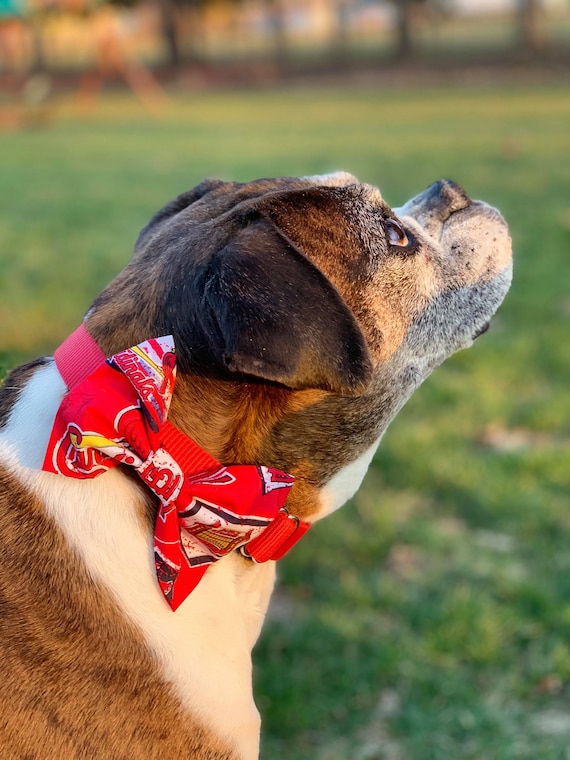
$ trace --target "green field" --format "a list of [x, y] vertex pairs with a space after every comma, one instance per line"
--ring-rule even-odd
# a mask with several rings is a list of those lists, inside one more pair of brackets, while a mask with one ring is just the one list
[[200, 94], [175, 101], [163, 118], [151, 120], [127, 97], [109, 96], [89, 121], [74, 116], [68, 102], [47, 128], [0, 135], [0, 376], [15, 363], [52, 348], [77, 324], [96, 293], [128, 259], [137, 232], [160, 205], [207, 175], [243, 180], [257, 176], [320, 173], [343, 168], [380, 187], [388, 201], [396, 206], [437, 178], [452, 177], [472, 194], [499, 207], [511, 225], [515, 252], [514, 285], [490, 332], [472, 348], [453, 357], [424, 384], [390, 428], [360, 494], [343, 510], [317, 526], [281, 565], [281, 583], [256, 656], [256, 690], [265, 725], [262, 760], [569, 760], [570, 749], [570, 88], [521, 87], [409, 90], [342, 89]]

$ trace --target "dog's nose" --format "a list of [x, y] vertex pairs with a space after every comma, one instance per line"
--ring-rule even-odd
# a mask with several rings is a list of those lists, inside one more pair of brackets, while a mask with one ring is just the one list
[[416, 199], [426, 205], [424, 210], [435, 212], [442, 221], [446, 219], [454, 212], [466, 208], [471, 205], [472, 201], [463, 188], [452, 180], [447, 179], [443, 179], [433, 183]]
[[441, 225], [454, 213], [470, 206], [473, 202], [460, 185], [449, 179], [442, 179], [433, 183], [424, 191], [409, 201], [401, 209], [397, 209], [396, 213], [413, 216], [428, 232], [436, 234]]

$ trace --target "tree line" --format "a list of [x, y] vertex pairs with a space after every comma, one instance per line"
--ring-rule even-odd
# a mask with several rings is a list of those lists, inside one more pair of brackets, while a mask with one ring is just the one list
[[[435, 14], [451, 12], [449, 0], [388, 0], [394, 12], [394, 55], [400, 59], [411, 59], [417, 52], [415, 29], [422, 12], [428, 10]], [[519, 47], [531, 53], [542, 53], [548, 46], [548, 36], [546, 31], [545, 10], [542, 0], [517, 0], [516, 11], [513, 18]], [[191, 9], [198, 14], [206, 10], [213, 0], [155, 0], [160, 10], [161, 28], [169, 65], [178, 66], [184, 58], [177, 20], [181, 11]], [[265, 10], [271, 32], [274, 58], [282, 61], [287, 59], [290, 49], [287, 27], [288, 0], [264, 0]], [[330, 0], [331, 11], [336, 20], [331, 46], [339, 56], [346, 54], [349, 42], [348, 30], [350, 14], [359, 0]], [[231, 0], [231, 4], [239, 10], [244, 0]], [[137, 2], [137, 0], [109, 0], [114, 3]]]

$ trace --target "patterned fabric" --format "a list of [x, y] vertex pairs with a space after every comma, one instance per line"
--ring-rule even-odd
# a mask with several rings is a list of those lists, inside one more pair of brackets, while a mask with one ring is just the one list
[[196, 586], [210, 565], [240, 546], [257, 561], [279, 558], [310, 526], [289, 515], [283, 506], [294, 481], [293, 476], [275, 469], [252, 465], [223, 466], [167, 421], [167, 417], [176, 375], [176, 362], [173, 339], [167, 336], [147, 341], [110, 357], [84, 378], [76, 380], [59, 408], [46, 452], [43, 470], [75, 478], [92, 478], [117, 465], [132, 466], [160, 501], [154, 536], [154, 549], [158, 584], [171, 607], [174, 611]]

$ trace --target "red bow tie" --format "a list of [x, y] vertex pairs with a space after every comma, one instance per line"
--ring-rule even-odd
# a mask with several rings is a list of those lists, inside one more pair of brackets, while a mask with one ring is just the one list
[[272, 468], [252, 465], [223, 466], [166, 419], [177, 373], [173, 339], [169, 336], [150, 340], [105, 359], [105, 354], [81, 326], [55, 352], [56, 364], [69, 389], [57, 413], [43, 465], [44, 470], [76, 478], [92, 478], [119, 464], [132, 466], [160, 501], [154, 536], [154, 547], [157, 577], [160, 587], [172, 609], [176, 609], [196, 586], [210, 565], [237, 548], [256, 562], [280, 559], [301, 537], [311, 525], [288, 513], [283, 505], [294, 482], [293, 476]]

